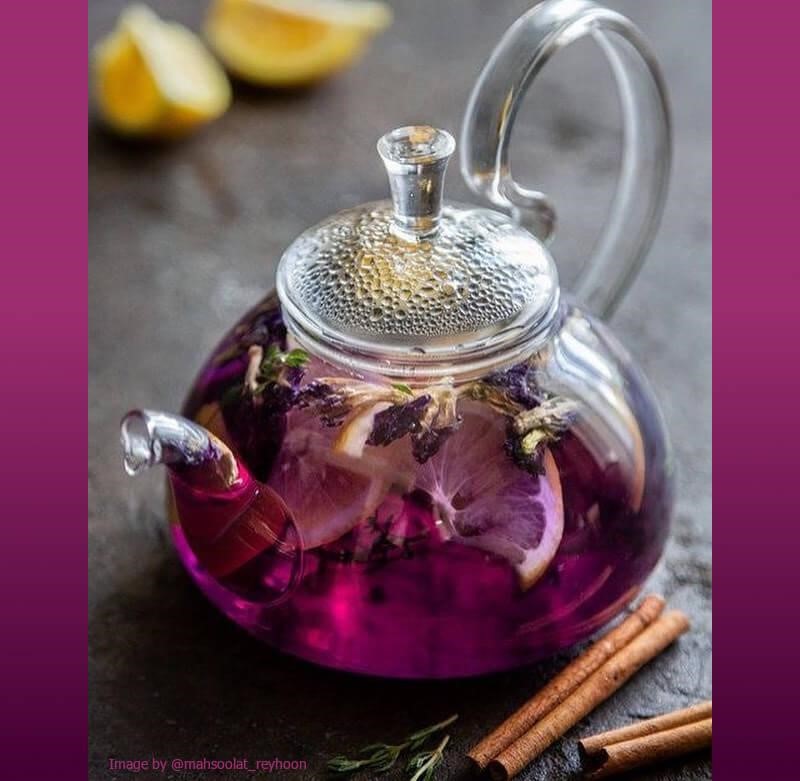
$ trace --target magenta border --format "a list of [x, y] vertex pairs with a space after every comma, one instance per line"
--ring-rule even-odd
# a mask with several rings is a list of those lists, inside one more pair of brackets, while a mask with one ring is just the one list
[[[716, 779], [776, 779], [793, 777], [800, 647], [796, 599], [800, 569], [800, 514], [797, 510], [800, 366], [797, 319], [800, 271], [796, 234], [800, 221], [800, 110], [798, 106], [798, 7], [790, 3], [760, 5], [729, 0], [715, 5], [716, 238], [714, 409], [716, 543], [715, 547], [716, 717], [714, 768]], [[2, 775], [6, 778], [87, 778], [85, 466], [85, 421], [87, 377], [86, 15], [74, 3], [16, 4], [5, 9], [7, 40], [1, 50], [4, 95], [2, 163], [5, 266], [0, 344], [4, 358], [2, 471], [5, 494], [0, 591], [5, 598], [2, 638]], [[58, 462], [41, 460], [44, 451], [61, 454]]]
[[5, 41], [0, 50], [0, 69], [3, 93], [1, 162], [2, 184], [3, 277], [0, 286], [0, 353], [2, 357], [0, 424], [5, 445], [0, 452], [3, 491], [0, 590], [4, 603], [0, 637], [0, 776], [5, 779], [85, 779], [87, 770], [87, 571], [86, 524], [87, 294], [86, 11], [75, 3], [13, 3], [4, 8]]
[[800, 419], [800, 331], [797, 320], [800, 272], [796, 240], [800, 222], [800, 116], [798, 97], [799, 8], [795, 3], [757, 4], [729, 1], [715, 3], [714, 82], [716, 257], [714, 280], [714, 402], [715, 620], [716, 659], [714, 772], [717, 779], [797, 779], [797, 695], [800, 690], [800, 633], [797, 602], [800, 568], [800, 514], [798, 510]]

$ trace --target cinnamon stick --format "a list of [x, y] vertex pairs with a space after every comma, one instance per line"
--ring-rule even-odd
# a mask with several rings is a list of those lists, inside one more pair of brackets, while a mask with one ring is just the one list
[[584, 761], [588, 761], [592, 755], [598, 753], [608, 746], [710, 718], [712, 714], [712, 702], [709, 700], [689, 707], [635, 723], [627, 726], [581, 739], [578, 744], [581, 755]]
[[571, 694], [513, 744], [506, 749], [487, 766], [491, 777], [496, 781], [505, 781], [514, 776], [580, 720], [620, 688], [643, 666], [660, 653], [689, 628], [689, 620], [682, 612], [674, 610], [664, 614], [642, 632], [591, 675]]
[[585, 777], [591, 779], [599, 779], [701, 750], [711, 746], [712, 738], [712, 719], [708, 718], [681, 726], [606, 746], [593, 756], [602, 763]]
[[665, 603], [661, 595], [649, 595], [641, 603], [636, 610], [617, 626], [601, 637], [496, 729], [471, 749], [467, 756], [482, 771], [493, 759], [527, 731], [538, 721], [560, 703], [603, 664], [638, 635], [660, 615]]

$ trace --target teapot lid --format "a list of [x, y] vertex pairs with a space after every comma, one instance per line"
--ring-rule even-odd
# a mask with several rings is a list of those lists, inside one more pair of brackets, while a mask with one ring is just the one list
[[511, 360], [532, 349], [533, 342], [547, 331], [560, 296], [554, 260], [541, 242], [502, 213], [480, 208], [442, 203], [443, 179], [456, 142], [448, 132], [425, 126], [409, 126], [392, 131], [378, 141], [378, 151], [389, 175], [392, 200], [374, 202], [340, 212], [301, 234], [284, 253], [277, 270], [277, 288], [288, 324], [298, 340], [323, 357], [391, 376], [446, 376], [460, 371], [466, 363], [476, 372]]

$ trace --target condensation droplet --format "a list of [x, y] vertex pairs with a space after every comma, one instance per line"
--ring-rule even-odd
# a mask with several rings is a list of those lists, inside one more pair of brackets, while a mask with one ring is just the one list
[[462, 212], [457, 219], [445, 208], [436, 240], [410, 244], [399, 239], [391, 232], [392, 206], [383, 203], [342, 213], [301, 236], [287, 252], [288, 284], [293, 300], [304, 311], [345, 333], [351, 330], [378, 338], [388, 334], [420, 339], [469, 333], [512, 318], [535, 300], [547, 302], [556, 283], [545, 252], [537, 252], [535, 242], [493, 213], [478, 211], [465, 218]]

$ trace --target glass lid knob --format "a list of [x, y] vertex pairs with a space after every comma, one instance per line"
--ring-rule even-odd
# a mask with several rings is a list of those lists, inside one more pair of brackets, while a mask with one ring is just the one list
[[434, 233], [437, 229], [441, 215], [444, 178], [448, 162], [455, 149], [455, 140], [449, 132], [428, 126], [407, 126], [390, 131], [378, 141], [377, 148], [388, 173], [394, 210], [394, 232], [405, 238], [423, 237]]
[[509, 361], [545, 338], [558, 304], [558, 278], [551, 256], [537, 239], [499, 212], [443, 201], [444, 172], [457, 145], [449, 132], [421, 125], [394, 129], [378, 140], [377, 149], [388, 175], [392, 199], [368, 203], [337, 213], [301, 234], [284, 253], [277, 271], [277, 288], [287, 325], [300, 345], [320, 357], [361, 370], [410, 379], [451, 377]]

